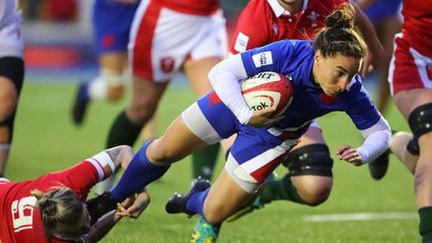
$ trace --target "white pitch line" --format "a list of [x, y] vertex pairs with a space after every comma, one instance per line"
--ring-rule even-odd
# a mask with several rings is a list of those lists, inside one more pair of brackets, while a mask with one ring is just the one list
[[365, 212], [360, 213], [356, 213], [338, 214], [325, 214], [309, 215], [304, 217], [304, 221], [315, 222], [319, 222], [340, 221], [355, 221], [378, 220], [401, 219], [418, 219], [418, 214], [413, 212], [387, 212], [383, 213]]

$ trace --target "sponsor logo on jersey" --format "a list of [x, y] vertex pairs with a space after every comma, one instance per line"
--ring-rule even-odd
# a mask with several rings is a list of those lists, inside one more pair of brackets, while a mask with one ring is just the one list
[[249, 37], [243, 33], [241, 32], [239, 32], [235, 43], [234, 49], [239, 52], [243, 52], [247, 50], [247, 46], [249, 39]]
[[273, 54], [269, 51], [264, 52], [260, 53], [259, 53], [252, 56], [253, 61], [255, 65], [256, 68], [269, 65], [273, 64], [272, 55]]

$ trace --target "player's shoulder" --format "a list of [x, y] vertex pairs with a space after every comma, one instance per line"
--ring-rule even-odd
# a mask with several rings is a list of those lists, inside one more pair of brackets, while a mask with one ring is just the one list
[[343, 3], [345, 3], [350, 2], [347, 0], [324, 0], [320, 1], [309, 1], [308, 9], [311, 10], [319, 12], [331, 12]]
[[292, 53], [295, 53], [296, 55], [297, 56], [301, 54], [308, 54], [312, 52], [313, 52], [313, 42], [309, 40], [282, 40], [275, 42], [271, 45], [275, 46], [272, 48], [282, 49], [280, 50], [288, 52]]
[[257, 24], [261, 26], [272, 16], [272, 10], [270, 6], [267, 1], [268, 0], [251, 0], [242, 11], [239, 17], [239, 22], [242, 23]]

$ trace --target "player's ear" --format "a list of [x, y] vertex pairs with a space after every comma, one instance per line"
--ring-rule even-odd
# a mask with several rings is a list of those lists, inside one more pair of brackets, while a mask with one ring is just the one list
[[321, 58], [322, 60], [322, 55], [321, 50], [316, 50], [314, 56], [315, 62], [320, 62]]

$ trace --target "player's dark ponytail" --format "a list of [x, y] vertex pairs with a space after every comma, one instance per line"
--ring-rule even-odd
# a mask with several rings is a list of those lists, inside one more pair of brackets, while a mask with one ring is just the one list
[[354, 26], [355, 8], [354, 10], [353, 6], [347, 3], [344, 3], [336, 10], [328, 16], [325, 20], [325, 26], [329, 28], [343, 28], [352, 29]]
[[314, 50], [320, 50], [324, 57], [337, 55], [335, 53], [340, 53], [343, 55], [353, 57], [357, 59], [363, 58], [365, 53], [366, 47], [364, 40], [354, 29], [355, 8], [350, 4], [344, 3], [339, 6], [339, 8], [329, 15], [325, 20], [325, 26], [317, 35], [314, 42]]
[[49, 237], [55, 235], [65, 239], [79, 239], [80, 236], [87, 233], [89, 225], [85, 218], [82, 217], [84, 208], [82, 201], [78, 197], [75, 192], [68, 188], [64, 187], [59, 187], [47, 193], [44, 193], [38, 190], [31, 191], [31, 194], [36, 197], [37, 201], [36, 205], [40, 210], [41, 220]]

